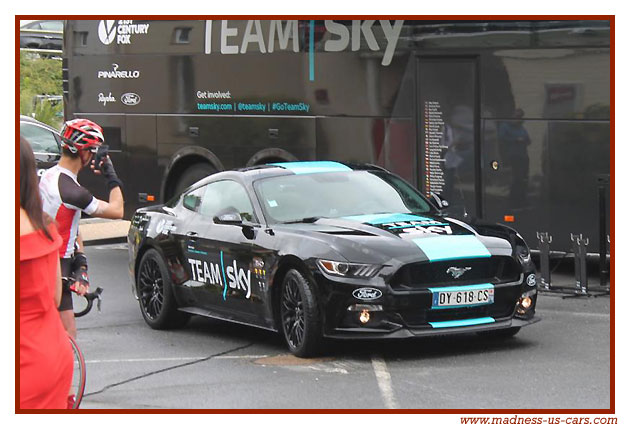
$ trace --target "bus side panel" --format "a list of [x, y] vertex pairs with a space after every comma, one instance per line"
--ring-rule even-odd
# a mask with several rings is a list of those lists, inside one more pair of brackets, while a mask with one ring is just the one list
[[[160, 189], [160, 175], [157, 160], [156, 115], [125, 115], [126, 123], [126, 143], [124, 152], [127, 163], [127, 170], [124, 177], [131, 177], [125, 184], [125, 197], [126, 203], [125, 212], [126, 218], [130, 218], [138, 207], [155, 204], [159, 201]], [[146, 194], [154, 197], [153, 201], [140, 198], [140, 194]]]
[[[225, 169], [245, 167], [261, 151], [272, 149], [281, 149], [297, 160], [312, 160], [316, 157], [315, 126], [315, 119], [311, 117], [273, 117], [269, 116], [259, 117], [244, 117], [197, 115], [158, 115], [157, 120], [157, 132], [159, 176], [163, 177], [175, 157], [192, 147], [204, 148], [216, 156]], [[266, 158], [259, 159], [257, 164], [287, 160], [291, 159], [276, 158], [271, 154]], [[181, 162], [193, 163], [205, 160], [188, 155], [188, 159], [181, 158]], [[166, 180], [174, 180], [174, 177], [167, 177]]]

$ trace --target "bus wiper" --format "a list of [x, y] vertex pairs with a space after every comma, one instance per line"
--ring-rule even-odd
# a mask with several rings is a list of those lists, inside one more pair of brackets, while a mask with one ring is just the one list
[[314, 216], [312, 217], [306, 217], [301, 219], [283, 222], [283, 224], [287, 224], [306, 223], [313, 223], [320, 219], [321, 217]]

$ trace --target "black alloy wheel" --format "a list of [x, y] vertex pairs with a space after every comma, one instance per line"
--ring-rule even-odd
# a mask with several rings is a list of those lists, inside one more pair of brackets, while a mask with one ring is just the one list
[[301, 357], [311, 356], [317, 352], [321, 341], [322, 332], [319, 314], [313, 285], [298, 270], [292, 269], [287, 272], [283, 281], [280, 299], [280, 319], [285, 340], [291, 352], [295, 355]]
[[164, 287], [162, 275], [155, 259], [151, 258], [146, 260], [144, 264], [141, 264], [139, 275], [139, 298], [141, 302], [143, 313], [148, 319], [153, 320], [157, 319], [160, 315], [162, 310], [164, 299]]
[[143, 256], [139, 265], [137, 279], [137, 284], [138, 300], [144, 320], [152, 329], [163, 329], [174, 328], [183, 326], [188, 322], [190, 315], [177, 310], [177, 304], [172, 289], [172, 285], [166, 265], [160, 253], [155, 249], [150, 249]]
[[282, 307], [282, 313], [283, 329], [286, 334], [286, 339], [290, 347], [297, 348], [302, 344], [304, 337], [304, 324], [305, 326], [303, 301], [295, 278], [290, 278], [285, 285], [283, 292]]

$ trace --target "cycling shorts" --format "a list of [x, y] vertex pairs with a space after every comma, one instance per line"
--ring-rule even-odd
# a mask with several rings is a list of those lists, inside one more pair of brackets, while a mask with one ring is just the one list
[[[73, 310], [72, 292], [70, 289], [71, 283], [63, 284], [62, 282], [62, 292], [60, 304], [58, 308], [58, 311]], [[61, 269], [61, 273], [62, 277], [73, 277], [72, 268], [72, 258], [61, 258], [60, 261]]]

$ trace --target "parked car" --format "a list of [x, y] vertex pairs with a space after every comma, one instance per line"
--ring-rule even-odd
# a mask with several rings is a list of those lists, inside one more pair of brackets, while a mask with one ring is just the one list
[[[20, 27], [20, 47], [23, 48], [37, 49], [54, 50], [62, 50], [63, 44], [63, 21], [59, 20], [42, 20], [28, 23]], [[38, 30], [43, 32], [32, 32], [27, 30]], [[43, 33], [45, 32], [53, 32], [51, 33]], [[62, 32], [60, 33], [53, 33], [55, 32]]]
[[377, 166], [321, 162], [280, 163], [217, 173], [199, 181], [166, 204], [139, 209], [133, 217], [128, 237], [131, 275], [142, 315], [150, 328], [161, 329], [183, 326], [192, 313], [281, 332], [291, 352], [300, 357], [316, 354], [322, 338], [400, 338], [473, 332], [504, 337], [515, 335], [521, 327], [536, 322], [536, 274], [526, 242], [510, 227], [493, 224], [468, 224], [449, 217], [442, 211], [446, 204], [440, 199], [433, 203], [402, 179]]
[[28, 116], [20, 115], [20, 135], [24, 137], [30, 144], [33, 150], [36, 159], [38, 176], [44, 170], [53, 166], [59, 161], [61, 154], [61, 139], [58, 131], [47, 125]]

